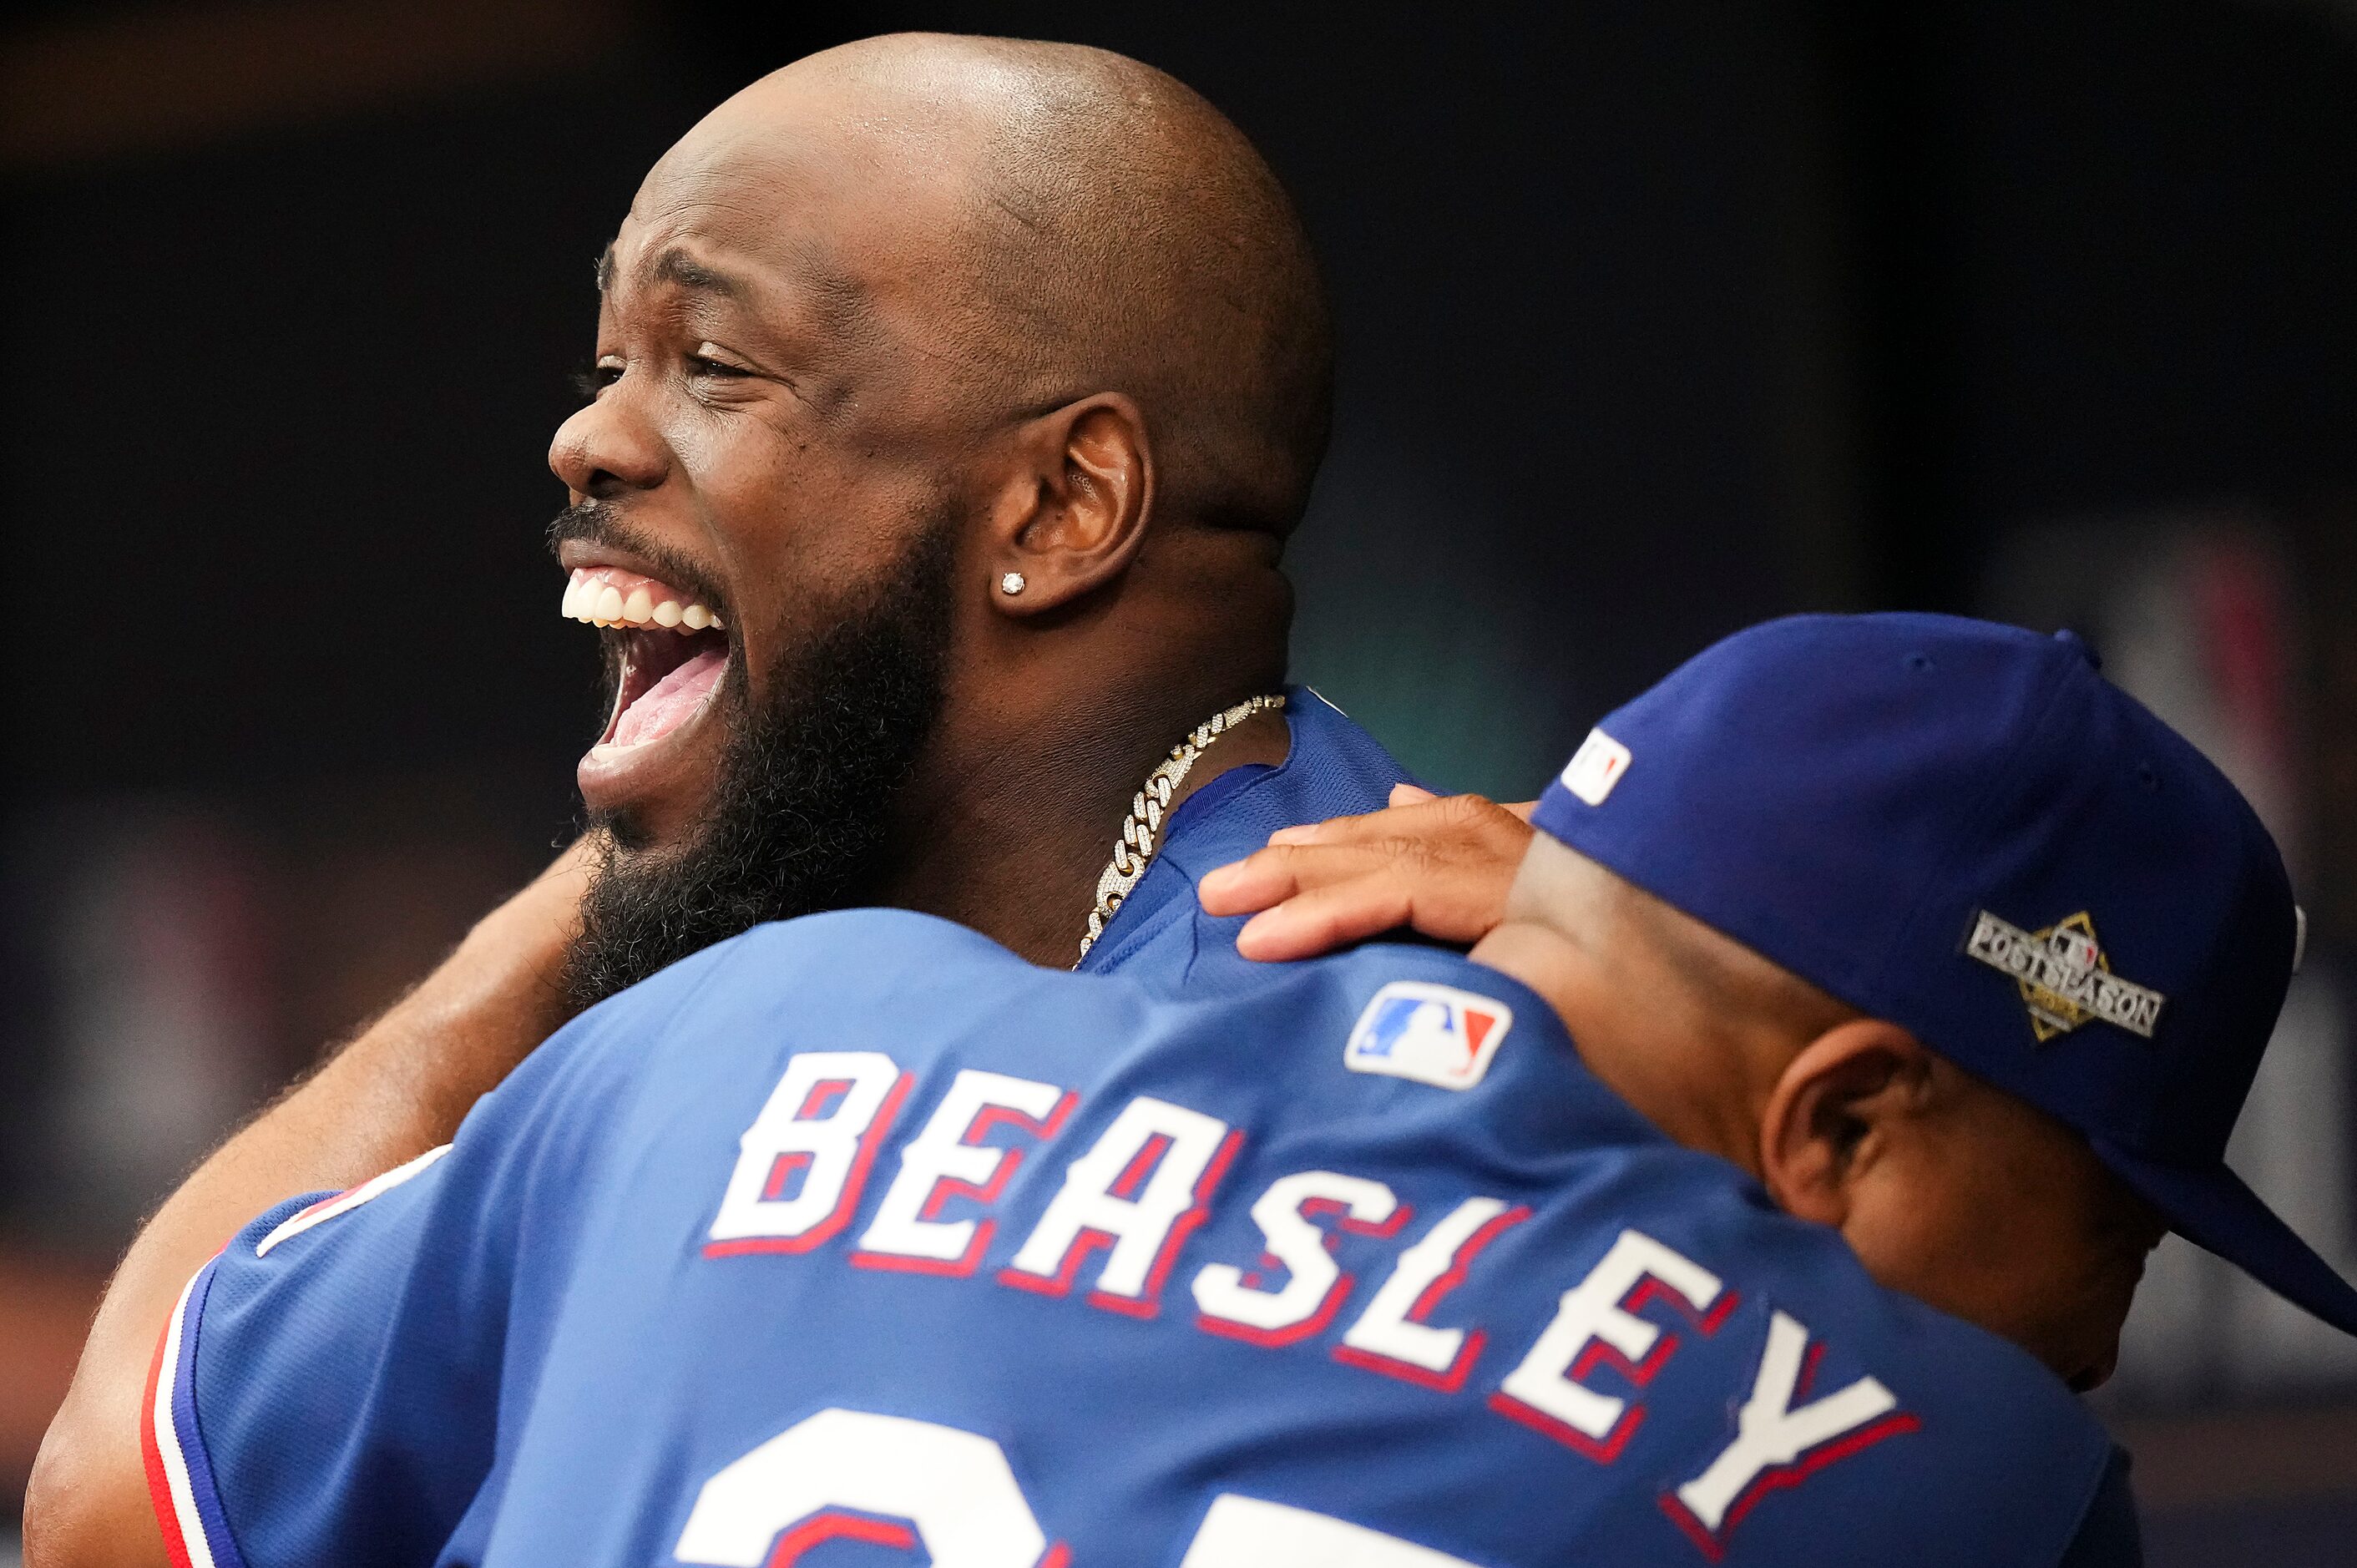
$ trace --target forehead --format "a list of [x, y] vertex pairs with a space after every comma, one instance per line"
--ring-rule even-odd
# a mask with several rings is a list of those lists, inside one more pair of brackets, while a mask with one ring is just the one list
[[642, 185], [600, 269], [600, 286], [628, 294], [669, 285], [764, 316], [802, 318], [815, 326], [848, 328], [859, 316], [919, 316], [940, 306], [957, 247], [951, 240], [963, 215], [963, 191], [944, 163], [895, 156], [874, 136], [820, 117], [770, 114], [750, 123], [722, 112], [690, 134], [660, 162]]

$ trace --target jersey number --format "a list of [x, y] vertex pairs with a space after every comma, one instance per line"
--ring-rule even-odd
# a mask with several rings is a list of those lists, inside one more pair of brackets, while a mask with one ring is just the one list
[[[831, 1408], [808, 1417], [726, 1466], [705, 1483], [673, 1552], [678, 1563], [734, 1568], [789, 1568], [822, 1541], [846, 1538], [925, 1552], [936, 1568], [1063, 1568], [1070, 1556], [1062, 1543], [1049, 1544], [998, 1444], [985, 1437], [931, 1422]], [[1214, 1499], [1179, 1568], [1294, 1568], [1309, 1562], [1333, 1568], [1470, 1568], [1462, 1560], [1316, 1512], [1227, 1493]]]

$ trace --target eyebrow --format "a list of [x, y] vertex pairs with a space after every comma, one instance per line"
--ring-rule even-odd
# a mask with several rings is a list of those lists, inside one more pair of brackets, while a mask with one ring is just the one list
[[733, 299], [743, 299], [749, 292], [749, 285], [737, 275], [708, 266], [678, 249], [665, 250], [658, 258], [650, 274], [655, 281], [671, 283], [684, 288], [718, 294]]
[[[648, 274], [651, 280], [742, 301], [751, 293], [748, 284], [741, 277], [702, 263], [675, 246], [660, 253]], [[598, 258], [596, 267], [597, 284], [600, 294], [610, 291], [616, 274], [614, 245], [609, 242]]]

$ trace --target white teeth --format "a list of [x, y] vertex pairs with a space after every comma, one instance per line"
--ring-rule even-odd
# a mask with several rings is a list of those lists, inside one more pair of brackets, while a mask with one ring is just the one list
[[716, 613], [710, 619], [710, 628], [716, 630], [725, 630], [725, 624]]
[[576, 569], [569, 579], [561, 602], [561, 613], [569, 618], [601, 628], [613, 626], [654, 627], [692, 631], [722, 627], [720, 619], [703, 603], [683, 604], [669, 593], [658, 602], [653, 592], [665, 585], [643, 577], [626, 591], [592, 569]]

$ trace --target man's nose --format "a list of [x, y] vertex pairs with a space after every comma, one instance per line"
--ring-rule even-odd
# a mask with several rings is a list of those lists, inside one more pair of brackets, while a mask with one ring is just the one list
[[576, 411], [560, 425], [552, 441], [548, 462], [553, 472], [576, 496], [606, 499], [626, 490], [650, 490], [661, 485], [668, 472], [670, 454], [659, 433], [631, 412], [631, 399], [609, 392], [606, 396]]

